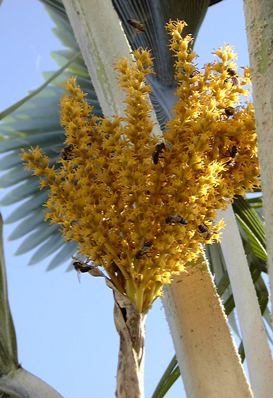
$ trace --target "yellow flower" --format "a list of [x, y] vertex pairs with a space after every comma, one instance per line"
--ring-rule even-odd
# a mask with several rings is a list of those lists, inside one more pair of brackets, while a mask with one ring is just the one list
[[46, 218], [59, 225], [66, 239], [78, 241], [78, 253], [85, 256], [97, 266], [103, 266], [114, 285], [134, 302], [140, 312], [147, 308], [161, 294], [162, 284], [170, 283], [173, 275], [182, 272], [190, 261], [195, 261], [203, 252], [203, 244], [219, 240], [219, 231], [223, 226], [222, 221], [215, 226], [216, 209], [225, 209], [236, 194], [240, 194], [259, 185], [257, 178], [259, 170], [253, 105], [247, 102], [244, 106], [240, 106], [240, 96], [249, 94], [243, 87], [250, 83], [250, 71], [246, 67], [242, 76], [237, 72], [234, 49], [228, 45], [215, 51], [216, 62], [206, 65], [201, 71], [197, 69], [195, 63], [197, 56], [189, 47], [192, 41], [190, 35], [183, 38], [181, 34], [185, 23], [170, 21], [167, 26], [171, 39], [171, 47], [176, 58], [177, 102], [173, 109], [174, 117], [167, 123], [166, 132], [161, 140], [153, 135], [153, 123], [150, 117], [151, 108], [148, 95], [151, 89], [145, 78], [152, 72], [152, 61], [149, 50], [139, 50], [134, 52], [135, 59], [133, 63], [125, 58], [117, 62], [116, 67], [120, 75], [120, 86], [126, 93], [127, 110], [125, 119], [115, 116], [112, 121], [95, 117], [75, 79], [69, 79], [65, 86], [71, 95], [64, 95], [61, 101], [61, 123], [66, 132], [66, 147], [69, 155], [59, 160], [60, 168], [49, 167], [49, 159], [37, 148], [31, 148], [29, 153], [23, 152], [23, 158], [36, 175], [41, 175], [41, 187], [50, 186]]

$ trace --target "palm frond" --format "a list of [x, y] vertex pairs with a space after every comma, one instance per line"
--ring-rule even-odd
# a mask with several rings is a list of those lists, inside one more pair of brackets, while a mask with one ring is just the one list
[[254, 208], [250, 206], [249, 202], [241, 197], [237, 197], [233, 204], [233, 207], [236, 217], [245, 233], [251, 245], [254, 252], [258, 258], [264, 262], [268, 261], [267, 260], [266, 248], [265, 231], [263, 223]]

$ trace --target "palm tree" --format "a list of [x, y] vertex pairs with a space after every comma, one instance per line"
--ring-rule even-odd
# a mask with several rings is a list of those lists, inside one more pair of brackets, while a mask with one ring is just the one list
[[[30, 215], [27, 223], [22, 223], [14, 232], [12, 239], [21, 236], [34, 229], [39, 225], [40, 221], [37, 217], [41, 203], [45, 202], [46, 194], [37, 191], [37, 182], [29, 178], [25, 172], [18, 173], [20, 168], [17, 156], [19, 147], [40, 144], [44, 141], [43, 134], [32, 134], [37, 128], [32, 121], [23, 123], [20, 119], [26, 111], [26, 106], [18, 109], [14, 114], [14, 120], [8, 126], [16, 129], [20, 122], [20, 130], [26, 134], [22, 141], [15, 132], [3, 145], [3, 152], [12, 149], [13, 153], [5, 158], [2, 162], [8, 167], [13, 167], [12, 171], [6, 174], [4, 181], [8, 181], [8, 184], [15, 184], [20, 181], [25, 181], [23, 189], [15, 190], [4, 199], [3, 203], [19, 200], [33, 193], [34, 195], [25, 206], [13, 213], [8, 220], [10, 222], [24, 218], [27, 209]], [[156, 57], [155, 68], [158, 77], [158, 81], [151, 80], [151, 84], [158, 97], [150, 97], [157, 112], [161, 127], [168, 118], [171, 104], [169, 100], [164, 102], [159, 100], [166, 99], [167, 95], [161, 96], [162, 90], [172, 95], [175, 89], [173, 78], [172, 60], [169, 53], [163, 50], [167, 41], [163, 34], [163, 26], [157, 22], [160, 17], [152, 10], [147, 10], [147, 17], [145, 5], [141, 6], [135, 10], [129, 9], [124, 5], [116, 3], [116, 9], [120, 10], [120, 18], [124, 22], [132, 16], [136, 19], [145, 21], [149, 33], [144, 37], [132, 33], [125, 22], [124, 25], [133, 48], [137, 47], [141, 44], [152, 48]], [[45, 90], [39, 107], [39, 97], [35, 98], [36, 116], [40, 110], [40, 132], [46, 132], [46, 144], [43, 148], [47, 154], [56, 160], [59, 155], [52, 153], [52, 146], [63, 142], [63, 134], [59, 129], [56, 104], [59, 100], [62, 90], [58, 85], [63, 81], [63, 76], [55, 82], [56, 86]], [[46, 239], [50, 236], [50, 240], [46, 242], [32, 258], [33, 263], [38, 262], [49, 254], [60, 248], [62, 249], [49, 265], [49, 270], [69, 258], [76, 248], [72, 245], [65, 245], [57, 230], [50, 230], [43, 225], [36, 230], [31, 237], [21, 245], [18, 252], [23, 252], [31, 249]], [[45, 2], [51, 4], [56, 13], [62, 32], [66, 29], [66, 42], [70, 42], [71, 50], [62, 53], [63, 57], [69, 59], [77, 52], [78, 48], [60, 2]], [[86, 87], [90, 94], [90, 102], [95, 105], [95, 113], [102, 115], [86, 70], [82, 61], [78, 59], [69, 69], [70, 74], [76, 73], [81, 87]], [[195, 12], [188, 16], [189, 25], [188, 29], [195, 37], [201, 24], [208, 6], [208, 2], [196, 2]], [[252, 248], [256, 250], [253, 262], [257, 264], [255, 271], [260, 275], [260, 260], [266, 261], [262, 241], [255, 245], [252, 241]], [[255, 229], [247, 216], [247, 221], [244, 225], [248, 238], [256, 234]], [[44, 118], [44, 105], [47, 98], [51, 106], [47, 108], [51, 121], [50, 126]], [[179, 18], [179, 10], [177, 4], [165, 11], [170, 17], [175, 11], [175, 16]], [[226, 273], [222, 272], [223, 278], [218, 288], [228, 285]], [[155, 37], [153, 26], [157, 26], [156, 38], [158, 42], [154, 45]], [[183, 7], [187, 8], [187, 3], [181, 4], [180, 12], [183, 16]], [[211, 257], [220, 252], [218, 247], [214, 252], [210, 252]], [[254, 217], [253, 211], [248, 206], [248, 212]], [[261, 224], [256, 218], [255, 221], [262, 230]], [[220, 263], [224, 270], [224, 260]], [[51, 100], [54, 95], [55, 103]], [[245, 237], [247, 244], [249, 239]], [[260, 257], [257, 255], [260, 249]], [[51, 248], [50, 253], [47, 247]], [[263, 256], [261, 260], [261, 251]]]

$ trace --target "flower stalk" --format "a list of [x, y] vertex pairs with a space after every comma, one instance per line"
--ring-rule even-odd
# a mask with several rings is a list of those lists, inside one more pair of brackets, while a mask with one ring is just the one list
[[141, 313], [129, 298], [119, 292], [107, 278], [106, 280], [106, 284], [113, 289], [115, 302], [114, 311], [114, 319], [116, 328], [120, 338], [120, 344], [118, 364], [116, 397], [121, 398], [139, 398], [144, 397], [144, 361], [145, 321], [149, 309]]

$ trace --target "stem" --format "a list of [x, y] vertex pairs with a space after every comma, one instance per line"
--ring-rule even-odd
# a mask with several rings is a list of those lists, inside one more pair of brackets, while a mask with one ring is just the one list
[[127, 296], [131, 301], [135, 302], [136, 298], [136, 290], [133, 282], [131, 278], [128, 278], [126, 281], [125, 291]]
[[141, 314], [129, 298], [122, 294], [109, 283], [109, 281], [106, 281], [107, 285], [113, 289], [114, 293], [115, 306], [114, 307], [114, 319], [116, 328], [120, 338], [120, 344], [117, 377], [117, 383], [116, 398], [144, 398], [144, 393], [143, 375], [144, 373], [144, 350], [145, 328], [145, 320], [149, 309]]
[[125, 279], [129, 278], [130, 277], [128, 273], [124, 267], [119, 263], [119, 257], [118, 259], [116, 251], [112, 248], [110, 244], [106, 243], [104, 243], [104, 245], [107, 251], [113, 255], [118, 264], [118, 266], [122, 273]]
[[119, 291], [122, 292], [124, 291], [124, 288], [123, 288], [121, 283], [114, 273], [109, 269], [108, 268], [107, 273], [111, 279], [112, 282]]
[[143, 308], [144, 295], [145, 287], [142, 287], [140, 286], [137, 291], [136, 294], [136, 305], [139, 312], [142, 312]]

